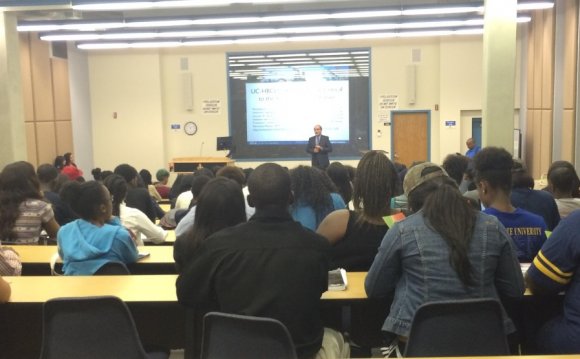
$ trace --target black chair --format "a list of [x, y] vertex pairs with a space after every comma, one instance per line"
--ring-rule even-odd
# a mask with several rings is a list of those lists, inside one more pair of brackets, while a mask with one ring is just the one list
[[203, 330], [203, 336], [201, 354], [201, 359], [224, 359], [228, 358], [249, 359], [296, 359], [296, 352], [291, 337], [286, 327], [280, 322], [274, 319], [213, 312], [204, 315]]
[[114, 261], [110, 261], [105, 264], [94, 273], [94, 275], [126, 275], [130, 274], [130, 272], [125, 264], [121, 262]]
[[107, 296], [103, 297], [65, 298], [51, 299], [43, 304], [43, 334], [41, 354], [40, 359], [104, 359], [168, 359], [168, 353], [146, 353], [141, 343], [132, 317], [126, 304], [117, 297]]
[[475, 300], [465, 300], [434, 302], [426, 303], [418, 309], [412, 322], [410, 333], [405, 352], [405, 357], [478, 356], [509, 355], [509, 348], [504, 330], [501, 305], [496, 299], [477, 299]]

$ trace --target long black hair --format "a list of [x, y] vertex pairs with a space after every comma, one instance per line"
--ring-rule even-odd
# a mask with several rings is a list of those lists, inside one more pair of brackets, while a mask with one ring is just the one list
[[212, 234], [224, 228], [233, 226], [246, 221], [245, 202], [241, 186], [236, 182], [230, 179], [223, 177], [218, 177], [210, 180], [203, 188], [196, 203], [194, 224], [192, 230], [188, 233], [189, 241], [189, 249], [196, 248], [208, 237]]
[[396, 190], [397, 183], [399, 179], [394, 165], [383, 151], [375, 151], [374, 150], [366, 153], [359, 162], [356, 172], [356, 176], [354, 180], [353, 203], [355, 210], [361, 213], [363, 218], [367, 220], [377, 220], [385, 216], [390, 214], [390, 201]]
[[33, 166], [29, 163], [24, 161], [20, 161], [6, 165], [0, 174], [0, 239], [7, 240], [12, 240], [16, 238], [13, 229], [15, 223], [21, 213], [19, 207], [22, 202], [28, 199], [42, 199], [43, 197], [40, 191], [40, 185]]
[[338, 162], [332, 162], [326, 170], [327, 175], [332, 181], [337, 188], [339, 193], [342, 197], [345, 203], [347, 204], [351, 201], [352, 197], [353, 190], [352, 185], [352, 180], [349, 175], [349, 171], [342, 163]]
[[469, 286], [473, 284], [472, 267], [468, 256], [469, 246], [474, 232], [477, 213], [461, 194], [458, 189], [456, 182], [448, 176], [439, 176], [424, 182], [408, 194], [409, 206], [415, 211], [422, 210], [427, 226], [441, 235], [449, 247], [449, 259], [451, 265], [464, 285]]
[[124, 178], [119, 175], [114, 174], [107, 177], [103, 182], [109, 191], [111, 195], [112, 203], [112, 215], [119, 217], [120, 215], [120, 205], [124, 200], [127, 194], [128, 190], [128, 185]]
[[322, 171], [312, 167], [300, 165], [290, 171], [291, 185], [295, 200], [295, 205], [306, 205], [312, 207], [316, 214], [316, 222], [319, 223], [329, 213], [333, 210], [333, 203], [329, 188], [322, 175]]

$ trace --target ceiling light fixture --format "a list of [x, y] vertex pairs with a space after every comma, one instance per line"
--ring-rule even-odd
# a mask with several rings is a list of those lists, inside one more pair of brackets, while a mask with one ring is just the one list
[[[122, 43], [82, 43], [77, 46], [80, 49], [92, 50], [99, 49], [111, 49], [134, 48], [152, 47], [152, 44], [169, 44], [161, 47], [192, 46], [207, 46], [264, 43], [303, 42], [304, 41], [329, 41], [359, 39], [373, 39], [403, 37], [401, 38], [414, 37], [443, 36], [462, 35], [479, 35], [483, 33], [483, 28], [475, 28], [473, 29], [443, 30], [421, 31], [389, 32], [340, 35], [307, 36], [285, 37], [270, 37], [241, 39], [213, 40], [190, 41], [184, 42], [174, 42]], [[257, 59], [250, 62], [259, 62]], [[286, 65], [291, 63], [282, 62]], [[298, 61], [301, 64], [306, 62]]]

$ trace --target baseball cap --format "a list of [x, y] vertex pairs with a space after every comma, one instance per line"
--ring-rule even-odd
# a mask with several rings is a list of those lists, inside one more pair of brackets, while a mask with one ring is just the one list
[[424, 162], [414, 166], [410, 168], [405, 176], [403, 186], [405, 195], [407, 196], [416, 188], [427, 181], [437, 177], [448, 176], [447, 172], [441, 167], [433, 163], [429, 162]]

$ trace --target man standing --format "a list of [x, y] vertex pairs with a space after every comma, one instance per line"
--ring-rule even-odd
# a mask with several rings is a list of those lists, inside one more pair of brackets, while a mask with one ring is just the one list
[[467, 138], [466, 144], [468, 148], [468, 150], [465, 155], [465, 156], [469, 158], [473, 158], [481, 149], [480, 146], [477, 146], [475, 141], [473, 138], [469, 138], [468, 140]]
[[328, 153], [332, 151], [332, 146], [328, 136], [321, 135], [322, 129], [321, 125], [315, 125], [314, 130], [315, 136], [310, 137], [306, 150], [306, 151], [312, 155], [312, 160], [311, 162], [313, 167], [317, 167], [324, 170], [329, 166], [329, 162]]
[[327, 289], [329, 264], [328, 259], [329, 244], [323, 237], [303, 227], [293, 220], [287, 208], [293, 201], [289, 173], [278, 164], [266, 163], [256, 168], [248, 179], [248, 203], [257, 210], [249, 221], [220, 231], [207, 238], [196, 251], [196, 256], [186, 265], [176, 284], [179, 302], [189, 307], [210, 309], [230, 313], [273, 318], [282, 322], [289, 330], [299, 358], [313, 358], [317, 353], [327, 358], [348, 357], [350, 351], [341, 334], [331, 329], [323, 328], [320, 316], [320, 297]]

